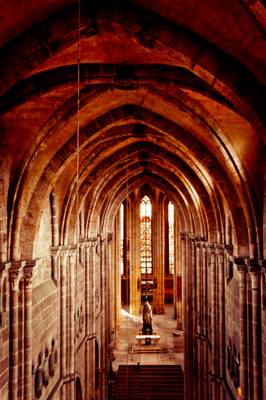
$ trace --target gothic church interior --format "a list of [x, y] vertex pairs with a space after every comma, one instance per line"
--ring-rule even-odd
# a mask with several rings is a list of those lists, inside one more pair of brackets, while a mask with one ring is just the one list
[[89, 0], [6, 0], [0, 2], [0, 347], [0, 400], [104, 400], [110, 397], [108, 382], [123, 306], [133, 315], [141, 315], [144, 299], [149, 299], [154, 316], [164, 314], [166, 305], [173, 306], [177, 328], [184, 332], [184, 398], [188, 400], [247, 399], [260, 400], [266, 397], [266, 168], [265, 143], [266, 139], [265, 86], [266, 49], [265, 44], [266, 12], [264, 0]]

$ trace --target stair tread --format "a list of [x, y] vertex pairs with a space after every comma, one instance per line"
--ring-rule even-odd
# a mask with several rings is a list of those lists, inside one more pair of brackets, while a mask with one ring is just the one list
[[184, 377], [181, 365], [120, 365], [118, 371], [113, 398], [115, 400], [164, 400], [166, 395], [168, 400], [184, 400]]

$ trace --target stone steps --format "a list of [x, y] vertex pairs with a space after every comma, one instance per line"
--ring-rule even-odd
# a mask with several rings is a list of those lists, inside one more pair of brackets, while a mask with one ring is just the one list
[[184, 400], [184, 383], [183, 372], [181, 366], [165, 365], [120, 365], [118, 371], [117, 378], [114, 390], [113, 400]]

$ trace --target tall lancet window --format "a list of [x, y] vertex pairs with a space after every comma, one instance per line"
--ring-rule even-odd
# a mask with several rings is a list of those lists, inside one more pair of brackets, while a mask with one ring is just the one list
[[147, 279], [152, 273], [152, 232], [151, 228], [152, 224], [151, 225], [152, 217], [152, 207], [151, 202], [148, 196], [144, 196], [141, 202], [140, 210], [141, 226], [141, 232], [140, 236], [141, 242], [141, 271], [142, 277]]
[[168, 233], [169, 253], [169, 272], [170, 274], [174, 274], [174, 263], [175, 259], [174, 258], [174, 206], [172, 202], [169, 202], [168, 207]]

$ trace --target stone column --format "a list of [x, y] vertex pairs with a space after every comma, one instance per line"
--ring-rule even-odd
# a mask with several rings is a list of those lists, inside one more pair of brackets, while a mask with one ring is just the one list
[[130, 291], [130, 311], [132, 314], [139, 315], [141, 308], [141, 290], [140, 285], [141, 281], [140, 258], [140, 216], [139, 207], [140, 205], [136, 198], [134, 194], [131, 194], [127, 209], [128, 211], [126, 216], [127, 220], [129, 243], [129, 269]]
[[11, 292], [10, 295], [10, 304], [11, 302], [10, 316], [11, 324], [10, 351], [10, 399], [14, 400], [18, 400], [18, 337], [19, 333], [18, 331], [19, 315], [18, 317], [19, 306], [18, 302], [19, 296], [19, 283], [22, 276], [22, 272], [21, 263], [15, 261], [9, 271], [10, 287]]
[[207, 383], [208, 369], [208, 343], [207, 339], [208, 325], [208, 314], [207, 303], [208, 299], [207, 295], [208, 289], [208, 281], [207, 270], [208, 272], [207, 263], [207, 245], [205, 241], [202, 244], [202, 338], [203, 342], [202, 344], [203, 350], [201, 354], [202, 365], [201, 366], [203, 379], [202, 384], [202, 399], [205, 400], [208, 398], [208, 387]]
[[184, 299], [185, 309], [185, 315], [184, 338], [184, 356], [186, 361], [185, 364], [185, 398], [189, 400], [194, 398], [194, 342], [195, 338], [193, 330], [193, 301], [192, 292], [193, 288], [192, 275], [192, 263], [194, 258], [192, 254], [193, 250], [194, 243], [192, 243], [193, 238], [187, 235], [185, 240], [186, 248], [185, 253], [186, 257], [185, 264], [185, 295]]
[[191, 246], [191, 267], [189, 273], [191, 284], [188, 285], [192, 288], [188, 292], [191, 296], [191, 319], [190, 330], [189, 330], [191, 338], [190, 343], [193, 349], [192, 353], [192, 357], [193, 379], [193, 399], [198, 399], [198, 388], [197, 384], [198, 378], [198, 373], [197, 369], [198, 365], [197, 342], [197, 293], [198, 295], [197, 288], [197, 267], [195, 239], [194, 236], [190, 236]]
[[27, 263], [23, 270], [24, 286], [24, 307], [25, 305], [24, 314], [25, 318], [24, 335], [24, 352], [25, 356], [24, 361], [24, 400], [32, 400], [32, 345], [32, 289], [33, 269], [35, 265], [35, 261], [27, 261]]
[[[67, 373], [67, 273], [68, 255], [68, 251], [65, 247], [65, 249], [61, 249], [60, 254], [60, 371], [61, 379], [65, 377]], [[66, 400], [66, 387], [64, 384], [61, 389], [61, 396], [62, 400]]]
[[196, 266], [195, 275], [196, 280], [195, 281], [195, 291], [196, 289], [195, 297], [195, 301], [194, 305], [195, 309], [194, 311], [196, 315], [196, 341], [195, 345], [197, 361], [196, 373], [197, 395], [197, 399], [201, 400], [201, 364], [200, 366], [201, 343], [199, 339], [201, 334], [201, 330], [200, 307], [201, 299], [200, 286], [200, 282], [201, 278], [200, 274], [201, 252], [200, 240], [196, 237], [195, 247], [196, 253], [195, 262]]
[[[219, 335], [218, 339], [219, 351], [219, 376], [221, 380], [225, 379], [225, 360], [226, 356], [225, 343], [225, 267], [224, 263], [225, 259], [225, 248], [221, 245], [217, 245], [219, 246], [218, 251], [218, 303]], [[224, 398], [223, 388], [220, 386], [220, 399], [223, 400]]]
[[[77, 249], [70, 248], [68, 254], [68, 269], [69, 273], [68, 292], [67, 296], [68, 300], [68, 311], [67, 315], [68, 335], [68, 354], [69, 364], [68, 369], [69, 367], [68, 373], [74, 376], [75, 372], [75, 345], [76, 341], [75, 328], [75, 312], [76, 306], [75, 302], [76, 296], [76, 271], [77, 253]], [[69, 384], [69, 397], [74, 399], [75, 394], [74, 389], [75, 391], [75, 381], [71, 380]]]
[[202, 252], [201, 243], [199, 239], [197, 239], [195, 245], [196, 243], [195, 249], [196, 247], [196, 296], [195, 303], [197, 318], [197, 334], [201, 334], [202, 326], [201, 316], [202, 296]]
[[[120, 220], [119, 215], [116, 217], [115, 230], [115, 239], [113, 245], [114, 249], [112, 273], [114, 274], [114, 296], [115, 318], [115, 330], [114, 345], [116, 348], [117, 340], [117, 333], [120, 326], [121, 310], [121, 273], [120, 269], [121, 253], [121, 249], [120, 226]], [[125, 270], [125, 264], [124, 267]]]
[[257, 400], [262, 399], [262, 375], [261, 354], [262, 350], [261, 345], [261, 335], [260, 333], [261, 323], [260, 290], [260, 271], [258, 267], [251, 267], [250, 270], [252, 289], [252, 345], [253, 367], [253, 400]]
[[216, 250], [214, 246], [210, 246], [209, 249], [210, 253], [211, 271], [211, 289], [210, 287], [211, 293], [211, 363], [212, 385], [212, 400], [218, 400], [217, 391], [217, 386], [216, 382], [217, 374], [217, 352], [218, 348], [217, 337], [217, 322], [218, 324], [217, 315], [217, 275], [216, 254]]
[[187, 345], [188, 338], [187, 323], [188, 316], [187, 315], [187, 309], [186, 305], [187, 297], [187, 278], [186, 274], [187, 268], [187, 255], [186, 257], [187, 249], [187, 236], [184, 232], [180, 235], [181, 243], [181, 261], [182, 271], [183, 283], [182, 287], [183, 317], [183, 326], [184, 348], [184, 384], [185, 394], [184, 398], [189, 400], [189, 383], [188, 368]]
[[116, 285], [115, 276], [115, 260], [112, 256], [114, 252], [113, 251], [113, 235], [111, 232], [107, 234], [106, 253], [105, 257], [106, 261], [106, 272], [108, 275], [108, 283], [107, 287], [108, 303], [108, 356], [110, 359], [113, 357], [114, 343], [115, 315], [115, 283]]
[[201, 240], [197, 238], [196, 245], [196, 276], [197, 280], [196, 285], [196, 294], [197, 292], [196, 300], [197, 322], [197, 331], [196, 335], [197, 343], [197, 396], [198, 400], [204, 400], [204, 353], [203, 330], [203, 315], [202, 311], [203, 307], [203, 282], [204, 278], [203, 269], [203, 248]]
[[182, 263], [182, 249], [180, 237], [178, 213], [176, 211], [174, 214], [174, 242], [175, 250], [174, 254], [175, 272], [175, 278], [174, 285], [176, 288], [176, 295], [177, 299], [176, 306], [176, 314], [177, 324], [176, 328], [179, 330], [183, 329], [182, 325], [183, 321], [182, 286], [183, 286]]
[[163, 199], [159, 198], [153, 205], [152, 214], [152, 251], [153, 261], [152, 259], [154, 277], [156, 280], [156, 286], [153, 292], [153, 312], [159, 314], [164, 313], [164, 245], [165, 239], [164, 235], [165, 231], [164, 226], [164, 212]]
[[95, 300], [94, 294], [95, 288], [94, 278], [95, 280], [94, 271], [94, 259], [96, 250], [97, 242], [97, 238], [90, 238], [88, 245], [86, 248], [86, 300], [87, 313], [86, 314], [86, 337], [87, 335], [86, 354], [86, 399], [94, 398], [95, 386], [95, 376], [94, 371], [95, 370], [94, 355], [95, 326], [94, 314]]
[[247, 275], [247, 267], [244, 265], [238, 265], [237, 269], [239, 273], [239, 301], [240, 323], [240, 386], [242, 395], [241, 400], [248, 400], [248, 362], [247, 339]]

